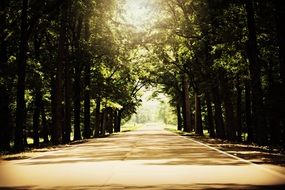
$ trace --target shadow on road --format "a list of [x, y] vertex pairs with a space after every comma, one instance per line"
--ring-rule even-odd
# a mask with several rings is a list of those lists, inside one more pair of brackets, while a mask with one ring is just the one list
[[[58, 151], [53, 154], [40, 156], [21, 163], [21, 164], [26, 165], [60, 164], [66, 164], [86, 162], [120, 161], [133, 160], [149, 160], [144, 164], [151, 165], [245, 165], [246, 163], [236, 160], [224, 155], [197, 144], [190, 144], [182, 138], [178, 138], [172, 134], [163, 134], [163, 136], [159, 134], [133, 134], [128, 134], [121, 136], [114, 136], [107, 139], [93, 139], [86, 143], [78, 146], [74, 146], [69, 148], [64, 151]], [[156, 162], [156, 160], [160, 160], [162, 162]]]
[[[55, 189], [69, 189], [73, 190], [98, 189], [106, 190], [133, 189], [146, 190], [213, 189], [284, 189], [285, 185], [284, 176], [273, 171], [250, 164], [240, 159], [236, 159], [191, 140], [183, 138], [154, 126], [154, 128], [145, 127], [141, 130], [126, 133], [112, 136], [108, 138], [92, 139], [87, 142], [82, 144], [78, 144], [55, 151], [44, 153], [40, 156], [29, 159], [19, 161], [7, 166], [2, 166], [5, 170], [0, 177], [6, 177], [9, 181], [3, 180], [2, 184], [0, 182], [0, 189], [32, 190]], [[7, 184], [5, 188], [3, 184]]]

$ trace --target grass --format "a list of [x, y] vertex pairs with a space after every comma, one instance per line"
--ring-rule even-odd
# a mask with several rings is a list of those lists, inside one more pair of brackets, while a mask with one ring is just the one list
[[130, 122], [125, 123], [123, 126], [122, 124], [121, 132], [127, 132], [131, 131], [136, 130], [143, 126], [143, 124], [141, 124]]

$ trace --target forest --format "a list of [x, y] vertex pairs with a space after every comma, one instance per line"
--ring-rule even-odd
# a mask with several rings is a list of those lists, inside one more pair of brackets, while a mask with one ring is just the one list
[[170, 104], [177, 118], [177, 129], [203, 136], [207, 129], [210, 137], [232, 141], [285, 148], [285, 48], [284, 3], [280, 0], [140, 0], [135, 2], [131, 0], [0, 0], [0, 151], [24, 151], [28, 146], [28, 138], [33, 139], [33, 147], [64, 144], [77, 140], [101, 137], [120, 131], [122, 120], [127, 121], [136, 110], [141, 103], [141, 88], [156, 87], [158, 93], [163, 93], [170, 97]]

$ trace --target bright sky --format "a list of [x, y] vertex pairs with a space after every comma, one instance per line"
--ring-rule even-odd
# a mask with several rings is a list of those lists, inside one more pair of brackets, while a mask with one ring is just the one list
[[156, 12], [155, 8], [153, 4], [150, 0], [126, 0], [126, 3], [123, 9], [124, 9], [125, 14], [124, 15], [125, 22], [135, 27], [139, 30], [143, 30], [143, 28], [147, 25], [151, 25], [153, 22], [155, 18], [155, 12]]

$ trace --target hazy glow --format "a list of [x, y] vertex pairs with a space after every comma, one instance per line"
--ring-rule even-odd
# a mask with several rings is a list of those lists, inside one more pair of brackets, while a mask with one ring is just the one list
[[149, 0], [126, 0], [126, 2], [124, 8], [124, 19], [126, 23], [135, 27], [138, 29], [142, 29], [147, 25], [151, 25], [155, 17], [154, 15], [155, 11], [155, 9]]

